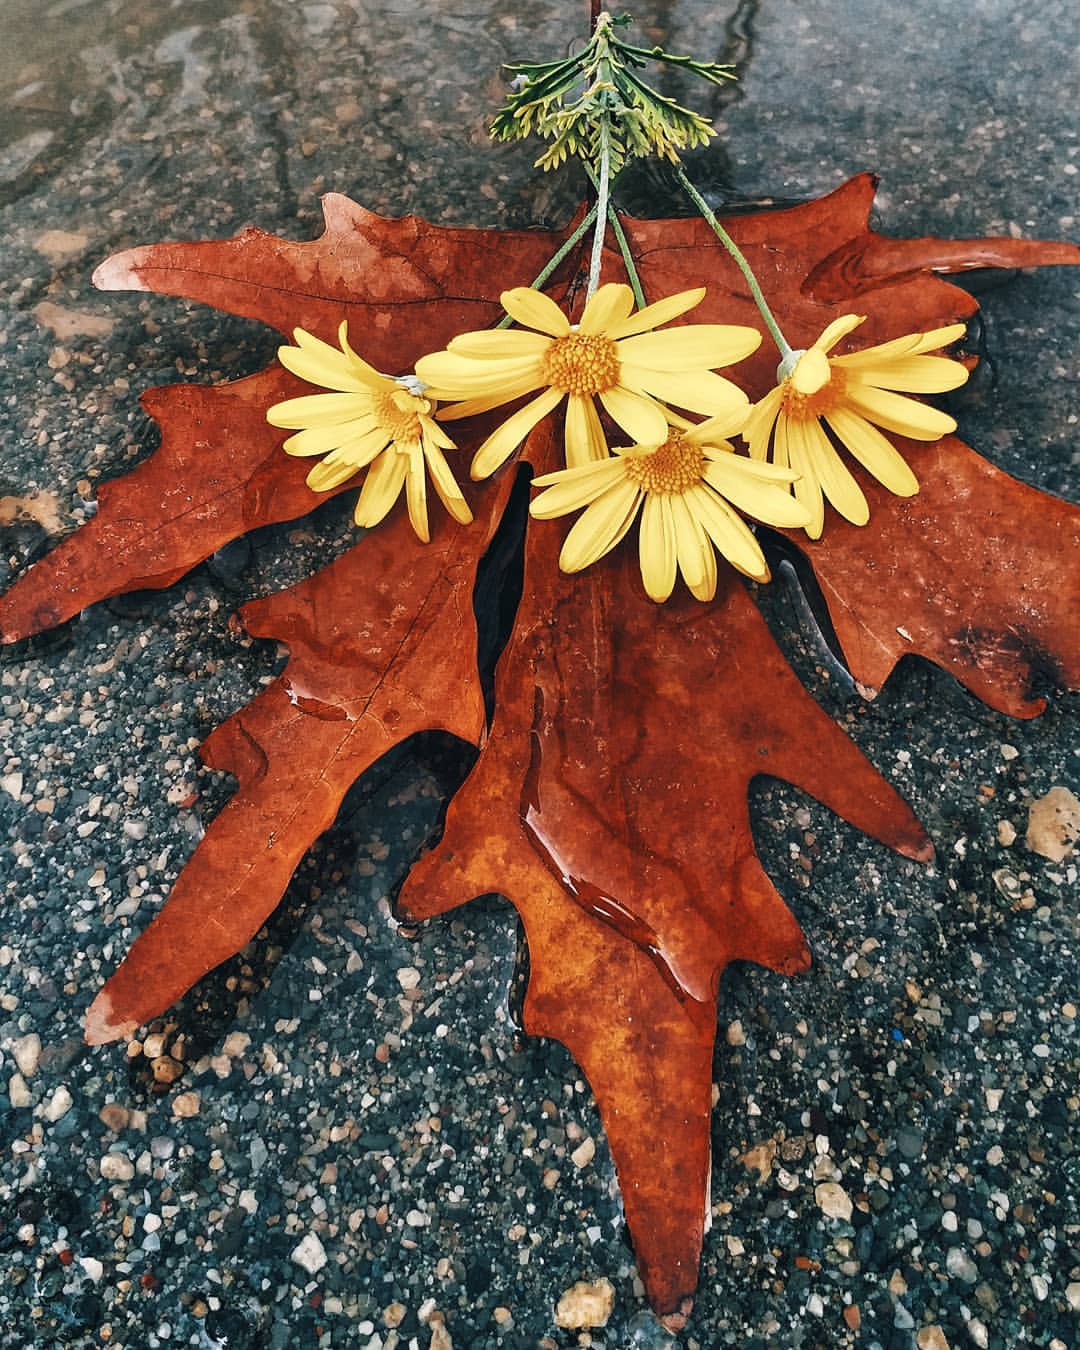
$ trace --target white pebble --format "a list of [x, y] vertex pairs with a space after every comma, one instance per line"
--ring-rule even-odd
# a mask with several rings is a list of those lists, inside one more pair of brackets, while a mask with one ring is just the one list
[[300, 1266], [308, 1273], [313, 1275], [323, 1268], [327, 1263], [327, 1257], [324, 1247], [316, 1234], [309, 1232], [301, 1240], [291, 1253], [291, 1260]]
[[595, 1154], [595, 1143], [591, 1137], [586, 1137], [583, 1141], [571, 1154], [571, 1160], [578, 1169], [583, 1169], [592, 1161]]
[[99, 1165], [100, 1175], [107, 1180], [126, 1181], [133, 1179], [135, 1170], [132, 1161], [121, 1153], [109, 1152], [102, 1158]]
[[13, 1109], [25, 1108], [31, 1105], [33, 1100], [26, 1082], [21, 1073], [16, 1073], [11, 1076], [8, 1085], [8, 1093], [10, 1104]]
[[27, 1079], [32, 1078], [37, 1070], [42, 1047], [40, 1037], [35, 1033], [30, 1033], [16, 1039], [12, 1045], [12, 1053], [20, 1073]]
[[416, 988], [419, 984], [421, 978], [420, 973], [416, 968], [410, 967], [405, 967], [397, 970], [396, 974], [398, 982], [402, 990], [406, 992]]
[[605, 1277], [592, 1283], [581, 1281], [575, 1284], [560, 1297], [555, 1314], [556, 1326], [566, 1329], [577, 1329], [601, 1327], [605, 1325], [614, 1307], [614, 1287]]
[[66, 1086], [59, 1085], [42, 1111], [46, 1121], [55, 1122], [61, 1119], [72, 1108], [73, 1100], [70, 1092]]
[[853, 1209], [852, 1202], [843, 1187], [834, 1182], [824, 1182], [815, 1188], [815, 1199], [822, 1212], [828, 1217], [845, 1221], [850, 1221]]

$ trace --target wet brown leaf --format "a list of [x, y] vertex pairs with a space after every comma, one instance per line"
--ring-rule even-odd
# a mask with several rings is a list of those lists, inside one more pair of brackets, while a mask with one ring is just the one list
[[[530, 526], [525, 596], [497, 675], [495, 721], [474, 771], [450, 807], [443, 841], [412, 870], [400, 902], [415, 917], [437, 914], [490, 889], [507, 893], [522, 914], [532, 953], [527, 1029], [563, 1040], [588, 1075], [603, 1115], [643, 1276], [655, 1308], [680, 1319], [694, 1288], [707, 1194], [711, 1062], [718, 979], [729, 960], [746, 958], [792, 974], [809, 963], [804, 935], [755, 858], [747, 805], [748, 783], [763, 772], [804, 787], [851, 823], [911, 858], [928, 858], [931, 846], [907, 806], [796, 682], [741, 584], [728, 576], [708, 607], [679, 594], [663, 608], [645, 600], [631, 555], [619, 554], [576, 579], [557, 573], [558, 526]], [[471, 597], [478, 561], [496, 529], [512, 476], [509, 471], [474, 495], [477, 522], [464, 531], [439, 518], [430, 547], [414, 542], [402, 512], [311, 580], [243, 609], [247, 629], [290, 645], [287, 671], [206, 741], [205, 762], [236, 774], [238, 789], [192, 856], [167, 903], [94, 1002], [86, 1023], [90, 1041], [112, 1040], [159, 1013], [209, 970], [245, 945], [277, 903], [304, 851], [332, 821], [348, 786], [387, 748], [419, 730], [439, 727], [475, 744], [484, 738]], [[1065, 615], [1076, 566], [1077, 510], [1012, 480], [949, 437], [934, 446], [905, 446], [924, 488], [909, 501], [867, 486], [874, 515], [861, 531], [831, 515], [820, 543], [799, 541], [816, 572], [855, 677], [873, 691], [907, 651], [936, 660], [992, 706], [1026, 716], [1038, 712], [1034, 676], [1077, 684], [1078, 634]], [[494, 322], [499, 290], [530, 282], [564, 235], [436, 228], [416, 219], [383, 220], [339, 196], [328, 196], [323, 237], [297, 244], [251, 229], [226, 242], [151, 245], [116, 256], [97, 270], [98, 285], [191, 297], [289, 332], [297, 325], [331, 341], [344, 317], [379, 368], [397, 373], [459, 332]], [[0, 635], [6, 643], [61, 622], [97, 598], [169, 583], [251, 526], [303, 515], [317, 500], [303, 484], [308, 465], [285, 456], [264, 409], [305, 387], [278, 367], [216, 389], [176, 386], [147, 393], [143, 403], [162, 426], [162, 448], [129, 476], [101, 489], [98, 515], [18, 580], [0, 602]], [[866, 175], [806, 206], [728, 221], [797, 345], [808, 345], [838, 313], [868, 314], [858, 340], [868, 343], [970, 317], [977, 303], [935, 273], [1080, 261], [1073, 247], [1015, 241], [888, 240], [868, 228], [874, 181]], [[649, 299], [705, 283], [709, 294], [693, 320], [758, 324], [737, 270], [700, 220], [626, 222]], [[775, 358], [765, 346], [737, 372], [753, 398], [771, 387]], [[565, 263], [552, 293], [574, 306], [585, 281], [580, 256]], [[551, 433], [541, 427], [526, 454], [546, 466]], [[618, 256], [608, 256], [604, 279], [622, 279]]]

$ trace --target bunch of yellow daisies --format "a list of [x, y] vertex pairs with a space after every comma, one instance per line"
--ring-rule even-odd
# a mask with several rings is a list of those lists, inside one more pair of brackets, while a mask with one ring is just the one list
[[[313, 491], [328, 491], [366, 470], [355, 511], [357, 525], [372, 527], [386, 516], [404, 489], [410, 521], [420, 540], [428, 541], [427, 480], [455, 521], [468, 524], [473, 515], [443, 452], [456, 448], [443, 425], [525, 399], [478, 447], [470, 467], [473, 480], [491, 476], [515, 453], [532, 430], [564, 404], [565, 468], [534, 479], [533, 517], [549, 519], [580, 511], [561, 548], [560, 565], [567, 573], [582, 570], [616, 547], [639, 518], [638, 544], [643, 587], [655, 602], [670, 597], [679, 571], [694, 597], [709, 601], [717, 586], [716, 552], [752, 579], [768, 580], [766, 561], [747, 518], [770, 526], [803, 528], [812, 539], [823, 533], [825, 499], [855, 526], [867, 523], [867, 499], [839, 453], [847, 452], [892, 493], [908, 497], [919, 490], [916, 477], [884, 432], [931, 442], [956, 429], [954, 419], [908, 395], [954, 390], [968, 377], [963, 363], [935, 354], [959, 339], [965, 326], [954, 325], [836, 356], [830, 352], [864, 320], [853, 314], [834, 319], [810, 348], [784, 357], [775, 387], [753, 407], [738, 386], [715, 372], [749, 356], [762, 341], [755, 328], [689, 323], [669, 326], [701, 303], [704, 288], [682, 292], [636, 310], [630, 286], [606, 283], [589, 298], [575, 324], [541, 291], [522, 287], [503, 292], [500, 302], [517, 327], [465, 333], [417, 363], [414, 375], [381, 375], [352, 350], [342, 322], [337, 348], [297, 328], [294, 346], [281, 347], [278, 358], [290, 371], [324, 391], [276, 404], [266, 414], [271, 425], [295, 431], [283, 444], [288, 454], [321, 457], [306, 479]], [[601, 415], [625, 434], [629, 444], [610, 447]], [[729, 438], [739, 434], [747, 451], [739, 454]]]

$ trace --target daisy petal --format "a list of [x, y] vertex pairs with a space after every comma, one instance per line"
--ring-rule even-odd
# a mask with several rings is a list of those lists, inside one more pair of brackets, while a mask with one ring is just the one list
[[795, 476], [789, 468], [771, 462], [754, 460], [736, 452], [729, 446], [716, 447], [711, 445], [705, 445], [703, 451], [706, 462], [720, 465], [725, 473], [729, 469], [740, 476], [768, 484], [790, 486]]
[[859, 366], [856, 372], [858, 381], [894, 391], [917, 393], [941, 393], [957, 388], [967, 381], [970, 374], [964, 365], [953, 359], [931, 356], [910, 356], [873, 364], [867, 363]]
[[782, 387], [777, 386], [750, 408], [748, 416], [741, 432], [742, 439], [747, 443], [751, 457], [757, 460], [767, 459], [769, 441], [783, 401], [784, 391]]
[[551, 338], [539, 333], [517, 330], [487, 330], [470, 332], [454, 337], [447, 345], [447, 350], [457, 355], [478, 359], [505, 359], [542, 356], [551, 344]]
[[819, 539], [824, 528], [824, 499], [821, 486], [807, 446], [806, 424], [799, 420], [782, 415], [777, 422], [774, 452], [776, 463], [788, 462], [790, 466], [799, 476], [793, 484], [793, 490], [798, 501], [805, 507], [810, 518], [808, 523], [803, 527], [810, 538]]
[[377, 387], [372, 380], [363, 378], [352, 368], [348, 359], [339, 351], [305, 334], [308, 344], [318, 343], [318, 352], [307, 345], [303, 348], [285, 346], [278, 348], [278, 360], [287, 370], [310, 383], [332, 390], [370, 395]]
[[462, 524], [469, 524], [473, 517], [467, 502], [439, 446], [425, 437], [423, 444], [423, 451], [434, 488], [444, 507], [455, 520]]
[[608, 447], [591, 397], [574, 394], [569, 394], [567, 407], [564, 438], [566, 463], [569, 468], [608, 458]]
[[817, 393], [831, 381], [830, 363], [824, 352], [811, 346], [798, 360], [789, 378], [790, 387], [802, 395], [809, 396]]
[[428, 518], [426, 492], [426, 477], [423, 454], [419, 442], [414, 442], [409, 445], [407, 457], [406, 492], [408, 515], [414, 531], [418, 538], [425, 543], [430, 542], [430, 532]]
[[812, 348], [827, 353], [844, 337], [864, 322], [866, 316], [859, 316], [850, 314], [839, 317], [831, 322], [812, 345]]
[[[338, 333], [339, 343], [343, 352], [351, 362], [358, 377], [368, 382], [371, 386], [378, 388], [385, 382], [386, 378], [358, 356], [351, 346], [348, 340], [348, 320], [343, 320], [339, 327]], [[299, 342], [302, 330], [298, 329], [293, 332]]]
[[439, 391], [442, 396], [457, 399], [500, 395], [503, 404], [542, 385], [544, 381], [541, 362], [535, 357], [517, 357], [495, 360], [482, 360], [443, 351], [426, 355], [416, 363], [416, 373], [423, 383]]
[[372, 407], [370, 398], [355, 393], [337, 392], [333, 393], [307, 395], [272, 405], [266, 412], [266, 420], [273, 426], [281, 428], [304, 428], [348, 421], [368, 413]]
[[380, 426], [371, 431], [362, 433], [343, 439], [331, 458], [350, 463], [356, 468], [366, 467], [391, 441], [389, 434]]
[[569, 471], [563, 470], [533, 480], [533, 486], [549, 484], [530, 504], [530, 514], [536, 519], [552, 519], [583, 508], [606, 492], [625, 472], [619, 459], [610, 458], [599, 462], [581, 466]]
[[748, 406], [747, 396], [728, 380], [709, 371], [681, 373], [657, 371], [623, 363], [619, 383], [634, 390], [642, 390], [654, 396], [699, 414], [710, 416], [727, 415], [736, 409]]
[[[705, 568], [703, 577], [700, 583], [694, 585], [687, 578], [687, 585], [694, 597], [700, 601], [706, 602], [714, 599], [718, 581], [718, 573], [715, 549], [711, 540], [705, 533], [705, 551], [703, 557]], [[696, 527], [704, 532], [703, 527], [694, 517]]]
[[362, 488], [354, 510], [354, 521], [358, 526], [370, 528], [378, 524], [392, 508], [399, 496], [408, 471], [408, 457], [391, 448], [377, 458], [368, 473]]
[[824, 495], [844, 518], [856, 525], [865, 525], [869, 518], [869, 508], [862, 490], [840, 458], [818, 421], [803, 423], [804, 435], [804, 448], [811, 471], [815, 474]]
[[639, 563], [644, 587], [650, 598], [659, 604], [670, 597], [676, 580], [677, 554], [674, 521], [665, 495], [646, 494], [639, 530]]
[[[308, 427], [295, 433], [283, 442], [283, 449], [292, 456], [306, 456], [326, 453], [339, 447], [346, 441], [379, 430], [374, 417], [362, 417], [351, 421], [327, 423], [321, 426]], [[382, 433], [384, 445], [390, 438], [387, 433]]]
[[707, 462], [703, 476], [705, 482], [741, 511], [767, 524], [784, 528], [796, 528], [805, 526], [809, 518], [807, 510], [790, 492], [791, 475], [789, 471], [784, 482], [765, 482], [752, 475], [739, 472], [739, 461], [732, 456], [729, 465], [719, 461]]
[[556, 304], [547, 296], [529, 287], [518, 287], [501, 293], [500, 300], [507, 313], [518, 323], [554, 337], [566, 336], [570, 331], [569, 321]]
[[658, 332], [650, 332], [621, 340], [617, 346], [620, 359], [651, 370], [682, 372], [696, 368], [711, 369], [732, 364], [743, 359], [757, 349], [761, 342], [761, 334], [753, 328], [730, 325], [703, 325], [691, 324]]
[[429, 441], [443, 449], [457, 449], [455, 443], [431, 416], [421, 414], [419, 418], [425, 440]]
[[853, 411], [840, 408], [826, 415], [826, 421], [848, 450], [883, 486], [896, 495], [906, 497], [914, 495], [918, 492], [918, 481], [914, 473], [896, 449], [879, 430]]
[[[698, 599], [711, 599], [715, 591], [716, 572], [714, 548], [703, 527], [692, 514], [683, 495], [676, 494], [665, 498], [669, 503], [675, 538], [678, 566], [689, 589]], [[698, 594], [707, 588], [710, 570], [712, 574], [712, 592], [706, 595]]]
[[840, 356], [830, 358], [831, 363], [848, 369], [856, 369], [865, 364], [875, 364], [898, 357], [908, 356], [914, 354], [919, 344], [921, 334], [909, 334], [892, 340]]
[[769, 579], [769, 571], [759, 544], [749, 527], [729, 506], [706, 487], [699, 484], [689, 489], [686, 494], [686, 504], [705, 530], [717, 548], [730, 564], [745, 575], [762, 582]]
[[[493, 394], [452, 403], [439, 409], [437, 417], [440, 422], [454, 421], [488, 412], [504, 404], [507, 400], [501, 390]], [[436, 398], [441, 402], [452, 395], [427, 390], [427, 397]]]
[[916, 440], [935, 441], [957, 429], [953, 418], [937, 409], [905, 396], [851, 382], [845, 393], [845, 401], [869, 421], [886, 430]]
[[615, 340], [646, 332], [667, 323], [698, 305], [706, 294], [706, 289], [702, 287], [675, 294], [645, 307], [618, 323], [614, 324], [607, 329], [606, 336]]
[[912, 354], [921, 354], [940, 350], [958, 341], [965, 335], [967, 328], [966, 323], [958, 323], [936, 329], [920, 335]]
[[331, 455], [312, 467], [305, 480], [308, 487], [315, 492], [324, 492], [331, 491], [355, 475], [359, 470], [355, 464], [346, 459], [342, 459], [336, 455]]
[[601, 403], [612, 418], [636, 443], [644, 445], [658, 445], [663, 443], [668, 435], [668, 423], [663, 411], [654, 401], [627, 389], [621, 384], [599, 394]]
[[474, 481], [488, 477], [513, 453], [533, 428], [558, 405], [564, 396], [562, 391], [549, 388], [514, 413], [493, 432], [479, 448], [472, 462], [470, 474]]
[[580, 571], [606, 554], [622, 540], [636, 517], [641, 494], [635, 486], [624, 479], [588, 506], [569, 531], [560, 552], [559, 565], [562, 570], [569, 573]]
[[582, 334], [593, 335], [605, 334], [609, 328], [626, 320], [633, 310], [634, 302], [633, 292], [628, 285], [610, 283], [601, 286], [587, 302], [581, 315], [579, 330]]

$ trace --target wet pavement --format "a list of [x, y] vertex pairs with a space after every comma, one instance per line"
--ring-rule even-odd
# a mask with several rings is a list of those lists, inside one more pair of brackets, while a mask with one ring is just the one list
[[[6, 1345], [293, 1347], [634, 1346], [1073, 1347], [1078, 1332], [1076, 870], [1024, 848], [1029, 802], [1058, 784], [1077, 791], [1076, 698], [1055, 697], [1043, 717], [1023, 724], [988, 711], [927, 664], [906, 662], [873, 705], [846, 698], [807, 650], [783, 591], [762, 597], [771, 624], [804, 682], [915, 807], [938, 848], [930, 869], [891, 856], [791, 789], [763, 780], [752, 797], [761, 858], [807, 932], [816, 965], [799, 980], [738, 966], [721, 987], [713, 1203], [696, 1310], [684, 1334], [667, 1339], [644, 1305], [594, 1104], [562, 1048], [517, 1037], [511, 1014], [517, 925], [506, 903], [488, 899], [405, 940], [387, 904], [466, 766], [457, 749], [432, 737], [376, 767], [299, 872], [267, 934], [131, 1046], [83, 1047], [80, 1018], [97, 988], [156, 909], [230, 785], [197, 765], [197, 744], [279, 668], [281, 653], [228, 627], [242, 601], [299, 579], [348, 544], [347, 502], [320, 511], [315, 528], [270, 527], [169, 588], [96, 606], [60, 632], [0, 654], [0, 1125], [0, 1342]], [[249, 222], [294, 239], [317, 233], [321, 192], [346, 190], [374, 210], [484, 226], [561, 222], [575, 207], [575, 185], [534, 175], [529, 147], [489, 145], [484, 128], [502, 92], [501, 62], [562, 53], [576, 9], [534, 2], [527, 15], [473, 3], [55, 3], [7, 0], [0, 63], [0, 202], [8, 295], [0, 354], [0, 580], [13, 576], [88, 515], [98, 482], [126, 471], [157, 443], [137, 396], [157, 383], [230, 379], [266, 364], [278, 340], [265, 329], [172, 300], [93, 291], [89, 273], [109, 253], [143, 241], [228, 235]], [[714, 96], [722, 140], [691, 166], [718, 205], [807, 198], [868, 167], [882, 175], [876, 221], [889, 234], [1077, 236], [1076, 24], [1071, 5], [823, 3], [635, 6], [649, 39], [739, 63], [741, 84]], [[1049, 491], [1078, 495], [1075, 379], [1080, 276], [1056, 270], [981, 280], [983, 367], [951, 401], [966, 440], [1014, 474]], [[616, 1289], [612, 1320], [587, 1341], [554, 1326], [555, 1300], [576, 1280], [607, 1277]], [[638, 208], [664, 214], [662, 180], [643, 173], [629, 191]], [[857, 1200], [849, 1218], [821, 1186], [832, 1179]]]

